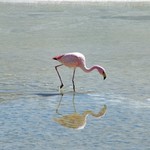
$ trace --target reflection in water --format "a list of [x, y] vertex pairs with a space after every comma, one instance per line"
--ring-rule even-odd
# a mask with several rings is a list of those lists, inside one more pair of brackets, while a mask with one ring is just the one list
[[[62, 98], [63, 98], [63, 94], [62, 94], [58, 105], [56, 109], [56, 113], [59, 114], [60, 114], [59, 111], [58, 111], [61, 104]], [[72, 100], [74, 109], [75, 113], [76, 111], [74, 100], [75, 94], [74, 92]]]
[[[88, 115], [92, 115], [94, 117], [99, 118], [101, 117], [106, 113], [107, 107], [105, 104], [98, 113], [95, 113], [90, 110], [87, 110], [85, 111], [81, 114], [80, 114], [76, 112], [72, 114], [66, 115], [63, 116], [58, 118], [54, 118], [54, 121], [63, 126], [68, 128], [79, 129], [83, 129], [85, 127], [86, 123], [86, 119]], [[74, 95], [73, 97], [73, 103], [74, 101]], [[61, 103], [62, 98], [62, 96], [60, 101]], [[56, 111], [58, 112], [58, 107]], [[59, 105], [57, 106], [60, 106], [60, 102]]]

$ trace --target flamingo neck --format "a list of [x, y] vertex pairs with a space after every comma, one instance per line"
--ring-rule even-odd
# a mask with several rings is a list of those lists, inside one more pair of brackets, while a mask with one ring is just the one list
[[92, 114], [92, 111], [88, 110], [84, 112], [82, 113], [84, 114], [82, 114], [85, 119], [86, 119], [86, 117], [90, 114]]
[[89, 110], [88, 110], [84, 112], [83, 115], [86, 120], [86, 117], [89, 115], [91, 115], [95, 117], [100, 117], [101, 115], [100, 111], [98, 114], [96, 114]]
[[91, 115], [97, 118], [98, 118], [104, 115], [106, 111], [107, 107], [105, 104], [103, 107], [97, 114], [92, 111], [88, 110], [83, 113], [83, 115], [85, 118], [89, 115]]
[[86, 67], [86, 65], [84, 65], [80, 67], [83, 71], [88, 73], [96, 69], [101, 75], [104, 71], [104, 67], [103, 69], [101, 66], [97, 65], [95, 65], [90, 68]]

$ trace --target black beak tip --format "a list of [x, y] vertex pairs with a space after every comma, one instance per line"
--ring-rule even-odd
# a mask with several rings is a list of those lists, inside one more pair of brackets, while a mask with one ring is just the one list
[[106, 78], [106, 76], [104, 76], [104, 81]]
[[51, 59], [56, 60], [57, 60], [55, 57]]

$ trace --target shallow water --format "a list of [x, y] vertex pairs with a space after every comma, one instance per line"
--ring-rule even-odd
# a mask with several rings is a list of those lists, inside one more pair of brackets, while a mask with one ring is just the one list
[[[37, 150], [46, 149], [99, 149], [124, 149], [128, 149], [145, 150], [150, 148], [149, 131], [150, 121], [149, 117], [150, 113], [150, 72], [149, 68], [150, 64], [149, 58], [150, 54], [149, 45], [150, 47], [150, 5], [146, 4], [122, 4], [116, 5], [113, 3], [108, 4], [86, 3], [80, 3], [68, 4], [64, 3], [58, 4], [6, 4], [0, 3], [0, 64], [1, 66], [0, 73], [0, 144], [2, 150], [20, 150], [33, 149]], [[65, 67], [59, 68], [64, 82], [64, 97], [60, 95], [58, 89], [60, 83], [54, 68], [57, 62], [51, 59], [54, 56], [68, 52], [78, 51], [84, 54], [87, 60], [87, 67], [96, 64], [102, 65], [106, 69], [108, 78], [104, 81], [96, 71], [89, 74], [85, 73], [79, 69], [76, 71], [75, 82], [77, 92], [73, 100], [72, 86], [71, 79], [73, 71]], [[52, 120], [54, 118], [73, 113], [76, 109], [77, 113], [82, 113], [87, 110], [91, 110], [96, 113], [106, 104], [107, 106], [107, 112], [103, 117], [99, 119], [88, 116], [85, 128], [81, 130], [76, 130], [65, 128]], [[60, 115], [55, 112], [62, 98], [59, 109]]]

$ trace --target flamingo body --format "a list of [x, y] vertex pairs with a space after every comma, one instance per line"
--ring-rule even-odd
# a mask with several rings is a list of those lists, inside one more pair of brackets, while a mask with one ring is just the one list
[[84, 55], [78, 52], [74, 52], [72, 53], [68, 53], [61, 55], [53, 57], [53, 59], [58, 61], [62, 64], [55, 66], [55, 70], [56, 69], [58, 75], [61, 82], [61, 84], [60, 88], [64, 87], [63, 86], [63, 83], [60, 75], [57, 69], [57, 67], [59, 67], [63, 65], [67, 66], [68, 67], [74, 68], [73, 76], [72, 79], [74, 92], [75, 92], [75, 88], [74, 81], [75, 70], [77, 67], [81, 68], [84, 72], [88, 72], [87, 73], [92, 71], [96, 69], [104, 78], [105, 80], [106, 76], [105, 69], [102, 67], [98, 65], [94, 65], [93, 67], [89, 68], [86, 67], [86, 61]]
[[81, 65], [83, 65], [85, 61], [85, 58], [83, 54], [76, 52], [72, 53], [66, 53], [66, 54], [54, 57], [53, 59], [58, 61], [64, 65], [68, 67], [74, 67], [72, 68], [81, 67]]

